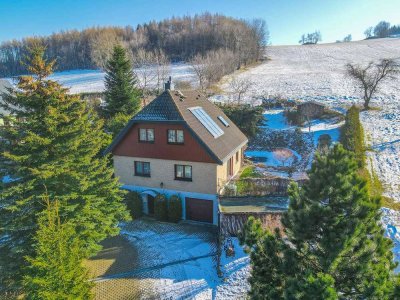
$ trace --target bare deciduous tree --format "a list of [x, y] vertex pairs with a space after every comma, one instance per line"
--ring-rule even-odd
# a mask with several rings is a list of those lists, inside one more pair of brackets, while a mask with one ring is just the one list
[[320, 41], [322, 41], [322, 37], [320, 31], [316, 30], [318, 31], [312, 32], [314, 33], [303, 34], [300, 39], [299, 42], [300, 44], [305, 45], [312, 44], [316, 44]]
[[167, 80], [170, 74], [171, 70], [171, 66], [170, 61], [163, 51], [160, 49], [154, 52], [155, 63], [156, 67], [157, 81], [157, 93], [158, 93], [163, 90], [163, 86], [164, 84]]
[[373, 96], [378, 90], [381, 82], [386, 79], [393, 79], [400, 71], [400, 66], [398, 62], [393, 59], [383, 59], [376, 63], [371, 62], [366, 66], [362, 66], [350, 64], [351, 63], [347, 64], [347, 74], [356, 81], [359, 87], [363, 91], [364, 107], [366, 109], [370, 109], [369, 104]]
[[108, 30], [99, 31], [91, 40], [90, 43], [91, 54], [92, 58], [96, 65], [103, 69], [104, 69], [107, 62], [110, 59], [115, 45], [120, 43], [121, 39], [117, 36], [115, 32]]
[[365, 35], [367, 39], [372, 37], [373, 36], [373, 32], [374, 28], [371, 26], [369, 27], [364, 31], [364, 35]]
[[156, 60], [154, 52], [148, 51], [142, 48], [137, 51], [137, 52], [133, 54], [133, 61], [134, 71], [139, 80], [139, 86], [143, 95], [144, 99], [148, 91], [151, 83], [154, 83], [157, 79], [157, 75]]
[[284, 148], [278, 148], [273, 152], [273, 156], [275, 160], [279, 161], [282, 165], [283, 166], [285, 166], [286, 162], [287, 163], [294, 159], [293, 158], [294, 154], [293, 153], [290, 149]]
[[234, 77], [231, 81], [229, 85], [232, 92], [235, 98], [236, 98], [237, 104], [240, 104], [243, 96], [247, 93], [252, 86], [253, 84], [250, 80], [243, 78]]
[[223, 76], [232, 72], [235, 70], [237, 63], [237, 58], [232, 51], [220, 49], [216, 51], [210, 51], [203, 55], [197, 54], [190, 62], [191, 67], [195, 74], [198, 80], [200, 89], [206, 91], [208, 87], [214, 83], [218, 82]]
[[343, 42], [348, 42], [352, 41], [352, 36], [353, 35], [349, 34], [345, 37], [344, 36]]
[[390, 23], [385, 21], [381, 21], [375, 26], [374, 31], [374, 36], [380, 38], [384, 38], [389, 36], [390, 28]]

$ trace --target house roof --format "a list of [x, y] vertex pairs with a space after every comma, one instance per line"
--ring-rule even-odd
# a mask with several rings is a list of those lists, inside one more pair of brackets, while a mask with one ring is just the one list
[[[144, 122], [176, 122], [185, 124], [190, 131], [216, 160], [219, 164], [223, 162], [233, 155], [236, 150], [248, 142], [247, 138], [231, 120], [224, 114], [222, 110], [197, 91], [186, 91], [182, 94], [180, 91], [166, 90], [159, 96], [132, 118], [122, 131], [118, 135], [110, 146], [105, 150], [106, 154], [114, 149], [129, 131], [134, 124]], [[195, 107], [201, 107], [223, 132], [222, 135], [215, 138], [205, 126], [194, 114], [189, 108]], [[229, 126], [227, 128], [218, 117], [220, 116], [228, 122]]]

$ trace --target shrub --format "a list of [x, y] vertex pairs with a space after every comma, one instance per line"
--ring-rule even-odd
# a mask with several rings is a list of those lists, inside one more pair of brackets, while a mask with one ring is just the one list
[[160, 194], [156, 196], [154, 200], [154, 215], [157, 220], [162, 221], [166, 221], [168, 220], [167, 201], [165, 195], [161, 194]]
[[318, 138], [318, 142], [317, 149], [320, 153], [326, 154], [328, 151], [332, 143], [332, 139], [330, 135], [328, 134], [323, 134]]
[[362, 127], [359, 116], [359, 109], [353, 105], [348, 111], [345, 118], [345, 124], [342, 128], [341, 133], [340, 140], [343, 145], [345, 149], [353, 152], [360, 168], [365, 167], [365, 149], [363, 128]]
[[132, 218], [134, 219], [136, 218], [140, 218], [143, 214], [143, 206], [142, 199], [139, 193], [134, 191], [130, 191], [126, 194], [125, 199], [125, 201], [128, 209]]
[[170, 197], [168, 201], [168, 221], [176, 223], [180, 221], [182, 218], [182, 201], [179, 196], [175, 195], [174, 195]]
[[227, 116], [248, 138], [254, 138], [259, 131], [259, 126], [263, 124], [264, 120], [263, 111], [264, 111], [263, 107], [259, 106], [254, 107], [249, 105], [220, 105], [220, 107]]
[[302, 125], [304, 121], [301, 117], [299, 113], [295, 110], [291, 109], [292, 110], [286, 110], [285, 109], [284, 114], [289, 124], [293, 125], [300, 126]]

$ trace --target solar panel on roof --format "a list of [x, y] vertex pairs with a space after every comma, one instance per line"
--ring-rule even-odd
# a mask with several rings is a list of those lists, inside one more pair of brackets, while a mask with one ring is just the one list
[[224, 132], [211, 118], [204, 110], [202, 107], [190, 107], [192, 108], [188, 108], [201, 123], [213, 136], [214, 138], [218, 138], [224, 134]]
[[218, 116], [218, 119], [222, 122], [225, 127], [229, 127], [229, 123], [222, 117], [224, 116]]

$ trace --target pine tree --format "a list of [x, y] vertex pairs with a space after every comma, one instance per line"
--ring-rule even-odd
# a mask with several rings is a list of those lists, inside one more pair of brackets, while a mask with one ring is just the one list
[[311, 270], [314, 275], [320, 272], [328, 273], [335, 281], [335, 287], [339, 294], [349, 297], [365, 298], [381, 296], [383, 300], [392, 283], [391, 272], [395, 266], [392, 260], [393, 256], [391, 251], [392, 243], [390, 239], [384, 238], [383, 229], [380, 224], [380, 199], [370, 197], [366, 185], [366, 181], [357, 174], [358, 166], [352, 154], [344, 149], [341, 145], [335, 145], [331, 151], [325, 156], [317, 156], [309, 175], [309, 182], [301, 189], [294, 185], [289, 189], [290, 203], [289, 210], [282, 220], [288, 237], [297, 250], [301, 259], [298, 263], [305, 269]]
[[39, 300], [55, 300], [80, 299], [84, 300], [92, 298], [91, 291], [92, 285], [89, 281], [88, 273], [82, 264], [83, 260], [82, 247], [82, 241], [78, 239], [73, 225], [67, 222], [62, 223], [59, 215], [58, 202], [51, 203], [46, 196], [45, 203], [47, 210], [41, 213], [38, 222], [38, 228], [34, 240], [35, 244], [33, 257], [27, 257], [28, 265], [23, 281], [24, 291], [26, 295], [26, 299]]
[[[263, 258], [252, 262], [252, 291], [256, 286], [265, 288], [256, 295], [268, 295], [271, 291], [276, 292], [276, 288], [267, 285], [268, 275], [258, 276], [259, 270], [267, 266], [272, 267], [271, 258], [276, 257], [283, 259], [270, 270], [277, 277], [283, 289], [275, 295], [275, 299], [326, 299], [309, 297], [311, 293], [321, 293], [326, 295], [327, 299], [335, 299], [339, 296], [344, 299], [390, 299], [394, 288], [394, 276], [392, 272], [394, 268], [391, 240], [384, 237], [383, 229], [380, 224], [380, 199], [371, 197], [366, 186], [366, 181], [357, 175], [358, 165], [352, 154], [338, 144], [333, 147], [327, 155], [316, 157], [309, 174], [309, 180], [301, 189], [294, 183], [289, 188], [290, 205], [288, 211], [283, 217], [282, 222], [285, 227], [286, 241], [275, 234], [273, 245], [261, 247], [261, 251], [253, 245], [259, 245], [264, 238], [257, 238], [251, 242], [245, 242], [250, 248], [252, 261], [254, 255]], [[262, 237], [266, 234], [255, 234], [256, 230], [247, 227], [243, 235]], [[255, 299], [274, 299], [259, 297], [251, 297]], [[287, 246], [276, 248], [283, 243]]]
[[137, 79], [133, 72], [133, 68], [131, 63], [127, 57], [125, 49], [118, 44], [114, 49], [111, 59], [107, 63], [106, 67], [105, 84], [106, 89], [105, 94], [105, 99], [106, 105], [103, 110], [103, 113], [106, 119], [112, 119], [119, 113], [120, 113], [130, 116], [134, 115], [140, 108], [140, 95], [139, 91], [136, 87]]
[[249, 295], [251, 299], [282, 299], [284, 290], [285, 280], [283, 254], [288, 248], [281, 238], [280, 234], [277, 232], [273, 234], [263, 229], [260, 220], [256, 220], [254, 217], [250, 217], [248, 221], [245, 225], [242, 232], [239, 236], [240, 243], [245, 246], [245, 251], [250, 254], [251, 264], [252, 266], [249, 281], [251, 288]]
[[69, 95], [59, 84], [45, 78], [51, 73], [54, 62], [49, 62], [44, 59], [44, 48], [37, 46], [31, 52], [27, 65], [33, 76], [24, 76], [20, 78], [16, 89], [3, 98], [5, 108], [11, 112], [15, 118], [13, 126], [1, 128], [0, 135], [9, 142], [1, 144], [0, 167], [0, 175], [10, 175], [14, 180], [4, 185], [1, 195], [0, 216], [0, 224], [1, 234], [8, 237], [0, 246], [0, 285], [7, 286], [20, 283], [21, 271], [26, 262], [23, 257], [32, 255], [33, 237], [38, 227], [36, 216], [45, 209], [41, 203], [46, 186], [49, 198], [59, 200], [60, 216], [76, 226], [76, 234], [83, 241], [86, 256], [92, 255], [100, 249], [99, 242], [108, 236], [118, 234], [118, 221], [130, 218], [122, 202], [124, 193], [120, 190], [118, 180], [113, 177], [113, 170], [108, 164], [108, 157], [101, 157], [100, 150], [106, 146], [107, 136], [102, 130], [102, 124], [93, 112], [78, 97]]

